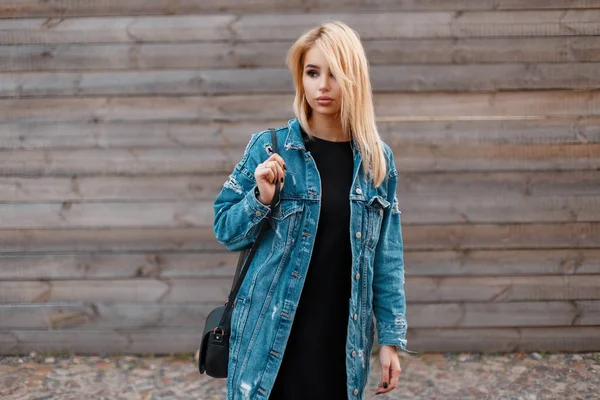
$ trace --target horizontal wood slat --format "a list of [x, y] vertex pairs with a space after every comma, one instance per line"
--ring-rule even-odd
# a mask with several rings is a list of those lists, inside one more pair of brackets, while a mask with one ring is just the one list
[[[35, 150], [0, 152], [0, 176], [62, 176], [121, 175], [125, 176], [179, 174], [229, 174], [242, 157], [240, 151], [230, 151], [226, 149], [202, 148], [188, 148], [182, 149], [175, 148], [155, 149], [115, 149]], [[454, 145], [441, 147], [436, 145], [417, 144], [402, 146], [393, 146], [396, 166], [399, 171], [418, 172], [530, 171], [543, 170], [562, 171], [575, 170], [594, 170], [600, 168], [600, 144], [556, 145], [508, 145], [504, 146], [490, 145], [472, 146]]]
[[[257, 122], [208, 123], [188, 121], [154, 122], [135, 121], [106, 123], [68, 122], [47, 123], [43, 122], [13, 122], [0, 125], [0, 149], [15, 150], [82, 148], [186, 148], [192, 146], [201, 146], [205, 148], [228, 148], [241, 155], [253, 133], [264, 131], [269, 127], [287, 127], [287, 120]], [[600, 144], [600, 117], [577, 117], [543, 119], [450, 121], [378, 121], [377, 126], [382, 139], [392, 147], [399, 147], [413, 144], [458, 145], [479, 145], [492, 144], [496, 145], [565, 144]]]
[[0, 18], [41, 16], [46, 17], [84, 16], [97, 15], [147, 15], [231, 12], [245, 13], [286, 12], [316, 12], [344, 10], [356, 12], [363, 11], [433, 11], [448, 10], [452, 11], [475, 10], [545, 9], [578, 8], [592, 8], [598, 5], [594, 0], [530, 0], [526, 2], [515, 0], [457, 0], [440, 2], [436, 0], [404, 1], [372, 0], [365, 4], [351, 0], [338, 0], [334, 2], [319, 0], [254, 0], [250, 2], [242, 2], [238, 0], [187, 0], [174, 2], [165, 0], [129, 0], [125, 2], [116, 2], [112, 0], [57, 0], [50, 2], [35, 0], [5, 0], [0, 3]]
[[463, 351], [482, 352], [565, 351], [569, 352], [596, 351], [600, 345], [600, 326], [587, 327], [501, 328], [489, 329], [409, 329], [407, 336], [409, 349], [436, 352], [459, 352]]
[[[84, 122], [143, 121], [147, 122], [162, 121], [201, 122], [244, 122], [273, 121], [294, 117], [291, 108], [294, 95], [232, 95], [228, 96], [193, 96], [170, 97], [166, 96], [138, 97], [109, 97], [0, 99], [0, 118], [5, 122]], [[382, 93], [374, 97], [375, 109], [379, 122], [408, 121], [426, 121], [543, 119], [549, 117], [600, 116], [600, 90], [592, 91], [545, 91], [478, 93]]]
[[[218, 304], [226, 300], [231, 287], [231, 278], [167, 279], [145, 278], [141, 279], [69, 280], [37, 281], [0, 281], [0, 303], [17, 303], [91, 301], [155, 302], [166, 303], [185, 302]], [[600, 276], [591, 275], [561, 276], [477, 277], [407, 277], [406, 286], [407, 301], [411, 303], [486, 302], [498, 302], [600, 300]]]
[[[294, 41], [279, 42], [239, 43], [178, 43], [84, 44], [61, 44], [0, 46], [0, 71], [61, 71], [194, 69], [253, 68], [284, 68], [284, 56]], [[597, 45], [597, 37], [551, 37], [484, 38], [369, 40], [362, 41], [370, 66], [387, 65], [467, 64], [514, 63], [571, 63], [600, 62], [600, 50]]]
[[[196, 251], [222, 251], [224, 247], [215, 240], [212, 227], [194, 228], [162, 228], [53, 229], [0, 229], [0, 253], [83, 252]], [[404, 224], [403, 237], [405, 248], [413, 251], [420, 250], [472, 250], [476, 249], [499, 250], [532, 249], [584, 249], [597, 248], [600, 241], [600, 223], [545, 223], [543, 224], [487, 224], [469, 225], [465, 224], [421, 225]]]
[[238, 15], [230, 14], [134, 17], [45, 19], [0, 19], [0, 45], [78, 43], [108, 43], [206, 41], [241, 41], [245, 42], [283, 40], [294, 40], [307, 30], [323, 22], [331, 20], [342, 20], [358, 31], [362, 39], [400, 39], [404, 38], [475, 37], [569, 36], [599, 35], [600, 31], [600, 9], [574, 10], [498, 11], [489, 12], [467, 11], [458, 13], [449, 11], [403, 13], [399, 12], [336, 13], [300, 14], [295, 13], [275, 14], [250, 14]]
[[[199, 279], [210, 278], [219, 278], [232, 279], [239, 255], [235, 252], [220, 251], [216, 252], [158, 252], [150, 250], [146, 252], [116, 254], [108, 252], [92, 254], [81, 253], [63, 254], [40, 254], [16, 253], [8, 255], [0, 255], [0, 280], [14, 281], [31, 280], [82, 280], [144, 278], [176, 279], [191, 278]], [[414, 250], [407, 248], [404, 255], [405, 265], [405, 273], [407, 277], [429, 276], [433, 277], [470, 276], [494, 276], [573, 275], [600, 274], [600, 250], [575, 249], [515, 250], [506, 250], [424, 251]]]
[[[49, 96], [166, 95], [282, 94], [293, 92], [294, 88], [291, 75], [287, 69], [260, 68], [256, 69], [185, 70], [108, 72], [48, 72], [0, 73], [0, 97]], [[557, 89], [591, 89], [600, 87], [600, 63], [556, 64], [497, 64], [456, 66], [452, 65], [438, 66], [373, 66], [370, 72], [374, 92], [399, 92], [478, 91]]]
[[[0, 187], [6, 188], [0, 194], [0, 202], [28, 203], [63, 202], [81, 203], [92, 202], [164, 202], [201, 200], [213, 202], [221, 190], [228, 177], [228, 173], [214, 175], [178, 174], [150, 176], [80, 176], [76, 174], [69, 177], [0, 177]], [[600, 195], [600, 173], [592, 170], [574, 171], [462, 172], [407, 173], [400, 172], [397, 191], [402, 208], [407, 200], [430, 196], [458, 198], [472, 196], [480, 197], [485, 201], [502, 197], [542, 202], [561, 197], [568, 199], [579, 198], [585, 201]]]
[[[0, 220], [3, 229], [24, 229], [97, 228], [202, 227], [212, 227], [214, 217], [213, 200], [118, 202], [105, 201], [99, 202], [74, 202], [66, 200], [59, 203], [22, 203], [0, 204]], [[497, 197], [493, 194], [479, 196], [477, 192], [466, 192], [440, 198], [432, 196], [424, 198], [418, 195], [404, 194], [399, 208], [403, 211], [403, 222], [414, 225], [460, 223], [523, 223], [546, 222], [600, 222], [600, 199], [597, 195], [587, 196], [574, 196], [566, 195], [533, 197], [517, 195]]]
[[[48, 329], [55, 330], [72, 329], [76, 330], [154, 328], [178, 328], [202, 326], [208, 314], [215, 306], [204, 304], [189, 304], [124, 303], [118, 302], [82, 302], [63, 304], [26, 304], [0, 305], [0, 330], [29, 329]], [[577, 302], [538, 302], [490, 303], [408, 304], [407, 311], [408, 324], [412, 329], [427, 328], [452, 328], [533, 327], [596, 326], [600, 324], [600, 301], [579, 301]]]

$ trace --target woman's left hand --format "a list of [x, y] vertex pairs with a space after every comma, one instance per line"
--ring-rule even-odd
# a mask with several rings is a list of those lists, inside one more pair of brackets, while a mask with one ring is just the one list
[[385, 345], [380, 345], [379, 356], [381, 367], [381, 380], [379, 386], [377, 387], [376, 394], [380, 394], [388, 392], [396, 388], [399, 376], [401, 372], [401, 368], [398, 354], [395, 346]]

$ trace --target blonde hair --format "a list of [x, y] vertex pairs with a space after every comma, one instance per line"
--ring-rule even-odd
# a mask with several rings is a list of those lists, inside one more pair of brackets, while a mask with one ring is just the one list
[[329, 66], [341, 89], [341, 100], [340, 117], [343, 132], [349, 133], [358, 146], [363, 162], [363, 168], [367, 176], [372, 179], [375, 187], [379, 187], [385, 178], [386, 174], [386, 160], [381, 139], [376, 126], [368, 62], [358, 34], [346, 24], [340, 21], [332, 21], [313, 28], [299, 37], [289, 50], [287, 56], [287, 64], [292, 74], [296, 92], [294, 103], [294, 111], [302, 128], [310, 135], [308, 120], [312, 110], [305, 98], [305, 93], [303, 85], [303, 65], [306, 52], [311, 48], [315, 46], [320, 49], [325, 56]]

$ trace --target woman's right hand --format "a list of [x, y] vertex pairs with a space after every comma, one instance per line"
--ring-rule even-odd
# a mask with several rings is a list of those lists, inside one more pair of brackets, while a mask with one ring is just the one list
[[258, 200], [265, 205], [270, 205], [275, 193], [275, 183], [278, 179], [281, 183], [280, 190], [283, 189], [286, 165], [282, 157], [275, 153], [270, 156], [266, 161], [258, 165], [254, 173], [260, 195], [258, 196]]

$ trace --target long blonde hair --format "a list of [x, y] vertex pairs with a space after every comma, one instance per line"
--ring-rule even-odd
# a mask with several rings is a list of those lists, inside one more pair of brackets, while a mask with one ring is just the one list
[[381, 186], [386, 174], [386, 161], [381, 139], [376, 126], [368, 62], [357, 32], [341, 21], [332, 21], [313, 28], [299, 37], [289, 50], [287, 56], [287, 64], [292, 74], [296, 92], [294, 103], [294, 111], [302, 128], [310, 135], [308, 120], [312, 110], [306, 100], [303, 84], [303, 63], [306, 52], [314, 46], [320, 49], [325, 56], [332, 72], [340, 86], [341, 92], [341, 100], [340, 117], [343, 132], [350, 133], [352, 138], [356, 143], [361, 154], [365, 174], [372, 179], [375, 187]]

